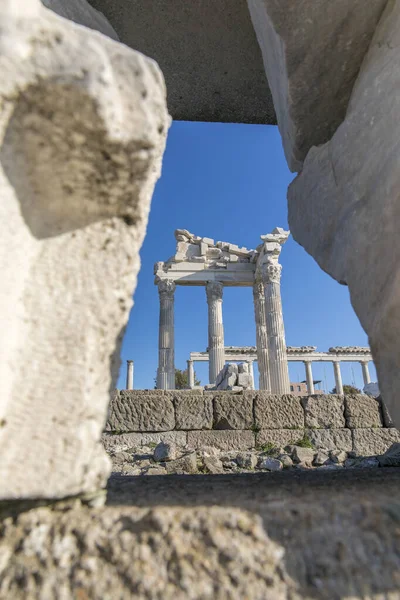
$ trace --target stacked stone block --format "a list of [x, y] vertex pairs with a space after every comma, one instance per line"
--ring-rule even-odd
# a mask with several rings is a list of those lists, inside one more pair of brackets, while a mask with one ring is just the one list
[[393, 442], [400, 441], [398, 429], [384, 427], [381, 405], [375, 399], [362, 395], [317, 395], [300, 398], [289, 395], [271, 395], [264, 391], [226, 392], [204, 392], [200, 390], [129, 390], [117, 391], [112, 398], [103, 442], [108, 450], [114, 449], [123, 450], [134, 445], [172, 441], [195, 448], [213, 446], [222, 450], [245, 450], [269, 444], [278, 447], [295, 444], [306, 436], [316, 449], [341, 450], [365, 456], [384, 453]]

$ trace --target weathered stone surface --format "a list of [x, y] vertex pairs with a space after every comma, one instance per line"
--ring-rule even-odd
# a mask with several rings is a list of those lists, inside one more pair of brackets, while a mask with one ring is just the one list
[[239, 467], [243, 468], [244, 469], [254, 469], [257, 464], [257, 457], [255, 453], [253, 452], [242, 452], [237, 455], [235, 460]]
[[198, 448], [200, 449], [204, 446], [212, 446], [220, 449], [221, 450], [242, 450], [254, 448], [255, 442], [255, 437], [253, 432], [248, 430], [221, 430], [205, 431], [188, 431], [188, 437], [187, 442], [189, 447]]
[[154, 454], [153, 456], [155, 461], [158, 462], [177, 459], [178, 455], [178, 449], [175, 443], [171, 442], [160, 442], [154, 450]]
[[277, 448], [283, 448], [290, 444], [294, 444], [304, 437], [304, 430], [299, 430], [277, 429], [273, 430], [269, 429], [263, 429], [256, 433], [256, 446], [260, 447], [266, 444], [271, 444]]
[[313, 428], [345, 428], [344, 407], [344, 401], [342, 396], [334, 395], [321, 394], [319, 395], [309, 396], [301, 399], [301, 403], [304, 409], [305, 415], [305, 426]]
[[295, 446], [293, 450], [293, 456], [295, 463], [301, 463], [307, 465], [311, 465], [313, 461], [315, 455], [315, 451], [310, 448], [306, 448]]
[[310, 440], [316, 449], [329, 450], [335, 450], [352, 451], [353, 447], [352, 434], [351, 430], [347, 429], [336, 429], [324, 430], [312, 429], [307, 431], [307, 434]]
[[180, 394], [174, 396], [174, 402], [176, 421], [176, 429], [183, 430], [212, 429], [213, 425], [213, 411], [212, 398], [206, 395], [205, 396]]
[[[111, 465], [99, 443], [111, 391], [118, 375], [121, 339], [129, 314], [139, 266], [139, 251], [144, 237], [152, 192], [159, 174], [169, 121], [162, 75], [154, 62], [99, 33], [77, 25], [44, 8], [38, 0], [1, 2], [0, 63], [0, 96], [2, 107], [0, 162], [0, 221], [2, 225], [0, 257], [0, 327], [5, 334], [0, 339], [1, 430], [0, 453], [1, 498], [32, 497], [61, 497], [95, 489], [105, 484]], [[29, 364], [21, 394], [20, 364]]]
[[377, 458], [381, 467], [396, 467], [400, 466], [400, 443], [393, 443], [386, 451], [383, 455], [377, 457]]
[[132, 390], [121, 390], [118, 396], [113, 398], [110, 406], [106, 429], [110, 431], [125, 432], [147, 432], [168, 431], [174, 429], [175, 425], [175, 416], [173, 403], [168, 396], [150, 395], [141, 396], [140, 391]]
[[206, 472], [213, 474], [220, 474], [224, 472], [224, 469], [222, 461], [217, 457], [215, 456], [208, 456], [204, 457], [203, 462]]
[[289, 468], [293, 466], [293, 461], [290, 455], [288, 454], [282, 454], [278, 456], [278, 458], [282, 464], [283, 468]]
[[295, 589], [289, 578], [282, 576], [282, 547], [268, 538], [260, 517], [240, 509], [220, 507], [194, 508], [107, 508], [92, 510], [82, 508], [56, 511], [40, 508], [21, 515], [14, 521], [10, 517], [0, 524], [0, 549], [2, 557], [0, 584], [0, 597], [18, 600], [35, 600], [39, 598], [90, 598], [94, 600], [139, 598], [177, 598], [272, 597], [277, 600], [285, 600], [288, 589]]
[[[280, 460], [270, 457], [266, 457], [268, 458], [265, 458], [260, 462], [258, 466], [260, 469], [264, 469], [270, 471], [281, 471], [283, 468], [283, 464]], [[286, 466], [288, 466], [288, 462], [286, 459]]]
[[400, 185], [400, 173], [396, 160], [400, 127], [398, 116], [400, 109], [400, 96], [396, 93], [400, 84], [400, 56], [396, 49], [400, 41], [400, 3], [388, 2], [370, 45], [353, 88], [345, 119], [327, 144], [310, 149], [300, 174], [290, 185], [288, 196], [290, 228], [295, 238], [316, 260], [323, 269], [338, 281], [348, 285], [352, 304], [361, 323], [368, 335], [383, 398], [396, 425], [400, 424], [400, 405], [398, 401], [398, 391], [400, 387], [400, 368], [398, 346], [400, 335], [400, 267], [397, 258], [399, 238], [393, 224], [400, 219], [400, 204], [398, 200]]
[[118, 41], [118, 35], [104, 15], [99, 11], [94, 8], [85, 0], [68, 0], [68, 2], [61, 0], [41, 0], [44, 6], [52, 10], [59, 15], [77, 23], [98, 31]]
[[165, 467], [168, 474], [192, 474], [196, 473], [198, 469], [197, 462], [197, 457], [196, 452], [191, 452], [175, 460], [170, 461], [165, 463]]
[[390, 446], [395, 442], [400, 442], [400, 435], [397, 429], [391, 428], [387, 429], [381, 428], [376, 428], [372, 429], [353, 429], [353, 449], [356, 454], [361, 456], [380, 455], [387, 451]]
[[329, 462], [329, 456], [326, 452], [320, 451], [319, 451], [315, 454], [314, 458], [313, 463], [316, 466], [321, 466]]
[[257, 393], [254, 403], [254, 408], [255, 422], [256, 426], [265, 429], [304, 428], [304, 412], [300, 402], [300, 398], [288, 395], [273, 395], [261, 391]]
[[285, 2], [278, 0], [248, 0], [251, 16], [263, 56], [264, 64], [272, 94], [287, 161], [291, 170], [298, 171], [309, 149], [328, 141], [344, 118], [352, 89], [376, 26], [387, 0], [375, 0], [366, 4], [364, 0], [336, 0], [332, 2], [319, 1], [311, 3], [307, 1]]
[[214, 396], [214, 429], [251, 429], [253, 422], [253, 399], [252, 395], [245, 396], [234, 394], [224, 394]]
[[361, 428], [382, 427], [381, 415], [379, 402], [370, 396], [357, 394], [359, 395], [349, 395], [345, 397], [344, 405], [345, 409], [346, 426], [352, 429], [357, 428]]
[[175, 443], [179, 446], [185, 446], [187, 442], [187, 433], [183, 431], [165, 431], [167, 432], [147, 433], [133, 433], [115, 434], [107, 432], [103, 433], [102, 438], [102, 443], [105, 449], [108, 453], [123, 451], [127, 449], [141, 446], [145, 446], [149, 444], [157, 444], [163, 441], [168, 443], [171, 442]]

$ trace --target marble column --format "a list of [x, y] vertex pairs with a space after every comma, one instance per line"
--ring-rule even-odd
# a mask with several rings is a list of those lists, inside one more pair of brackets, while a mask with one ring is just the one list
[[193, 389], [195, 385], [194, 368], [194, 364], [192, 360], [188, 360], [187, 363], [187, 373], [188, 385], [189, 389]]
[[159, 334], [159, 362], [157, 376], [157, 389], [175, 389], [175, 383], [174, 346], [174, 294], [176, 287], [175, 282], [168, 280], [161, 280], [158, 284], [160, 303]]
[[253, 360], [249, 360], [247, 361], [248, 367], [248, 371], [251, 377], [252, 383], [252, 389], [255, 389], [254, 370], [254, 362]]
[[268, 348], [269, 370], [271, 389], [271, 393], [276, 394], [290, 394], [290, 386], [284, 327], [282, 309], [280, 285], [281, 272], [282, 268], [280, 264], [271, 261], [266, 263], [262, 267], [262, 277], [265, 293], [265, 299], [266, 321], [268, 336]]
[[341, 374], [340, 361], [334, 361], [333, 363], [335, 382], [336, 389], [336, 393], [340, 395], [343, 395], [344, 391], [343, 390], [342, 378]]
[[255, 314], [256, 332], [256, 338], [257, 356], [259, 375], [259, 389], [269, 391], [271, 390], [269, 369], [268, 350], [268, 339], [266, 319], [264, 286], [262, 281], [256, 281], [253, 287], [254, 310]]
[[133, 390], [134, 388], [134, 361], [132, 360], [127, 360], [127, 370], [126, 385], [126, 389], [129, 390]]
[[364, 384], [365, 385], [369, 384], [371, 381], [368, 364], [368, 361], [361, 361], [362, 372]]
[[209, 364], [209, 383], [214, 384], [217, 377], [223, 368], [225, 364], [224, 335], [222, 313], [222, 307], [223, 285], [221, 282], [207, 282], [206, 289], [208, 308], [208, 342]]
[[306, 374], [306, 380], [307, 384], [308, 394], [313, 395], [315, 392], [314, 388], [314, 384], [312, 370], [312, 361], [306, 360], [308, 361], [304, 361], [305, 368]]

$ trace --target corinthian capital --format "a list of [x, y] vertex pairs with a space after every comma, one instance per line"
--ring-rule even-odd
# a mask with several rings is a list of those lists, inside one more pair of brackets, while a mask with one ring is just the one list
[[158, 289], [160, 297], [160, 298], [164, 298], [173, 299], [176, 286], [175, 282], [170, 280], [160, 280], [158, 283]]
[[219, 282], [213, 281], [206, 283], [206, 286], [207, 302], [210, 302], [218, 300], [222, 300], [223, 292], [223, 284]]
[[264, 286], [271, 283], [280, 283], [282, 267], [280, 264], [274, 261], [268, 261], [262, 265], [261, 270], [262, 278]]

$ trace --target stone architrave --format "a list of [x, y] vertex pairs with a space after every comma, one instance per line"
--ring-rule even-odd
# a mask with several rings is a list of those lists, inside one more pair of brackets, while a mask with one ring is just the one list
[[313, 395], [315, 391], [314, 388], [314, 384], [312, 370], [312, 362], [309, 360], [304, 361], [304, 362], [306, 374], [306, 378], [308, 394]]
[[399, 350], [400, 328], [400, 285], [399, 238], [396, 224], [400, 222], [400, 177], [398, 144], [400, 135], [400, 54], [398, 50], [400, 42], [400, 2], [389, 1], [376, 29], [354, 85], [344, 120], [327, 144], [311, 148], [307, 155], [301, 172], [291, 184], [288, 192], [289, 220], [294, 237], [316, 260], [323, 269], [339, 282], [348, 285], [352, 304], [368, 336], [383, 398], [395, 423], [400, 424], [400, 404], [398, 400], [398, 391], [400, 387], [400, 355]]
[[262, 265], [262, 276], [265, 292], [265, 299], [266, 319], [268, 335], [268, 347], [269, 369], [271, 388], [271, 393], [276, 394], [286, 394], [290, 392], [290, 386], [283, 317], [280, 288], [280, 282], [282, 267], [278, 262], [270, 260]]
[[[62, 18], [42, 6], [39, 0], [3, 0], [0, 4], [0, 96], [1, 100], [0, 171], [0, 273], [0, 330], [5, 334], [0, 337], [0, 499], [33, 498], [59, 498], [96, 490], [105, 484], [111, 466], [100, 443], [110, 396], [119, 373], [121, 340], [129, 315], [139, 267], [139, 250], [144, 239], [153, 188], [159, 174], [169, 121], [162, 75], [155, 62], [107, 37]], [[29, 364], [22, 386], [19, 374], [21, 364]]]
[[[269, 391], [271, 390], [269, 369], [268, 346], [268, 340], [265, 305], [265, 295], [263, 281], [256, 281], [253, 287], [254, 310], [255, 314], [256, 332], [256, 338], [257, 358], [259, 374], [259, 389]], [[253, 377], [253, 385], [254, 383], [254, 375]]]
[[159, 332], [159, 363], [157, 375], [157, 389], [175, 389], [175, 374], [174, 351], [174, 295], [176, 287], [174, 281], [164, 280], [158, 281], [158, 287], [160, 303]]
[[214, 385], [218, 376], [224, 367], [225, 363], [224, 332], [223, 328], [222, 309], [223, 284], [215, 281], [209, 281], [206, 286], [206, 291], [208, 306], [208, 341], [209, 363], [209, 383]]

